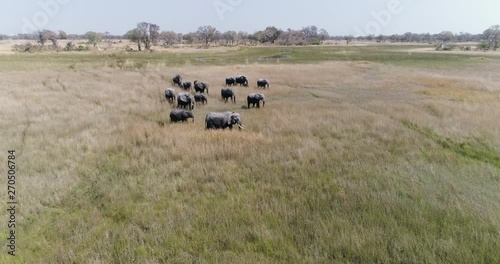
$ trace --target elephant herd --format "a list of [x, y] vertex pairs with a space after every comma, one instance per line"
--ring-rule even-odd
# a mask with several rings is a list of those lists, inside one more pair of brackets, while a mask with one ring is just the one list
[[[177, 85], [184, 91], [176, 94], [174, 87], [165, 89], [165, 97], [166, 101], [173, 105], [177, 99], [177, 108], [170, 111], [170, 122], [185, 122], [190, 118], [194, 120], [194, 116], [192, 111], [195, 107], [195, 103], [204, 105], [208, 103], [209, 84], [197, 80], [192, 83], [188, 81], [183, 82], [181, 75], [175, 75], [172, 79], [172, 83]], [[206, 129], [223, 129], [227, 128], [232, 129], [236, 124], [240, 130], [244, 127], [241, 122], [240, 114], [234, 112], [229, 111], [225, 112], [211, 112], [206, 115], [205, 122]], [[263, 93], [250, 93], [247, 97], [248, 109], [250, 106], [260, 108], [260, 102], [265, 107], [265, 97]], [[235, 77], [227, 77], [225, 81], [226, 86], [238, 85], [248, 87], [248, 80], [246, 76], [242, 75]], [[221, 88], [221, 101], [236, 103], [236, 96], [234, 90], [230, 88]], [[257, 82], [257, 88], [269, 88], [269, 81], [260, 78]], [[194, 96], [190, 93], [192, 88], [195, 92]]]

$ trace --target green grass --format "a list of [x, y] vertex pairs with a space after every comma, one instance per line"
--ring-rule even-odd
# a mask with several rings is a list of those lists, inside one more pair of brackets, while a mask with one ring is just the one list
[[496, 153], [496, 151], [488, 147], [488, 145], [484, 143], [477, 139], [468, 139], [463, 142], [455, 142], [451, 139], [442, 137], [438, 135], [428, 128], [423, 128], [406, 120], [401, 121], [405, 126], [422, 134], [431, 139], [441, 146], [445, 149], [452, 151], [466, 158], [467, 158], [487, 163], [500, 169], [500, 154]]
[[412, 49], [429, 47], [425, 45], [405, 46], [382, 45], [378, 46], [322, 46], [300, 47], [247, 47], [235, 48], [219, 52], [194, 52], [186, 53], [164, 52], [148, 53], [134, 52], [98, 53], [79, 52], [63, 53], [44, 53], [5, 55], [0, 57], [2, 61], [0, 71], [25, 70], [39, 70], [46, 67], [53, 68], [72, 68], [105, 67], [109, 66], [114, 67], [137, 68], [160, 66], [166, 66], [171, 67], [187, 65], [209, 66], [214, 65], [263, 64], [274, 64], [287, 63], [298, 64], [319, 63], [331, 61], [366, 61], [401, 66], [414, 66], [436, 68], [457, 67], [471, 66], [493, 60], [500, 60], [495, 56], [484, 58], [483, 54], [474, 55], [462, 54], [455, 54], [407, 52]]

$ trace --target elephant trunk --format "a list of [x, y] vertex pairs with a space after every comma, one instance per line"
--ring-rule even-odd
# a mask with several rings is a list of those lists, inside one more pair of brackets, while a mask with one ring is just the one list
[[265, 101], [263, 99], [262, 103], [263, 101], [263, 108], [265, 105]]

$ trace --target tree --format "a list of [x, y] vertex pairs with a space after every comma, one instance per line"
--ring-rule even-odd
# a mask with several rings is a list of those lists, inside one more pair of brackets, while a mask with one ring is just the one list
[[58, 36], [55, 32], [48, 30], [41, 30], [43, 31], [38, 31], [38, 35], [39, 37], [38, 41], [41, 45], [43, 47], [48, 40], [52, 41], [53, 46], [56, 47], [57, 47], [57, 42]]
[[381, 34], [376, 37], [376, 42], [379, 43], [384, 42], [386, 37], [383, 35]]
[[282, 32], [276, 41], [278, 44], [287, 46], [296, 45], [304, 45], [306, 42], [304, 36], [304, 32], [301, 30], [297, 30], [287, 29], [287, 31]]
[[439, 33], [439, 40], [440, 40], [444, 43], [449, 42], [449, 41], [453, 40], [454, 36], [454, 33], [450, 31], [442, 31], [444, 32]]
[[142, 50], [141, 42], [142, 44], [140, 33], [138, 29], [137, 28], [130, 30], [124, 36], [132, 42], [137, 44], [138, 48], [139, 51], [143, 51]]
[[499, 47], [500, 37], [500, 25], [496, 25], [489, 28], [483, 32], [483, 37], [489, 44], [489, 48], [495, 50]]
[[236, 41], [238, 37], [238, 33], [235, 31], [227, 31], [222, 34], [222, 40], [223, 38], [226, 42], [226, 45], [231, 45], [232, 47], [235, 41]]
[[330, 36], [328, 32], [324, 29], [320, 29], [319, 32], [319, 39], [321, 43], [330, 38]]
[[[159, 40], [160, 33], [160, 26], [157, 26], [159, 25], [149, 23], [149, 38], [151, 42], [153, 45], [157, 45]], [[147, 48], [149, 49], [150, 48], [146, 47]]]
[[458, 36], [457, 35], [457, 40], [460, 42], [468, 42], [472, 40], [472, 34], [465, 32], [460, 32]]
[[265, 43], [274, 43], [277, 38], [278, 40], [278, 38], [282, 32], [282, 31], [273, 26], [269, 26], [264, 30], [260, 40], [260, 42]]
[[302, 27], [303, 36], [306, 42], [306, 43], [310, 44], [315, 42], [319, 42], [319, 36], [318, 29], [317, 27], [313, 25], [313, 26]]
[[179, 39], [179, 35], [176, 33], [172, 31], [164, 31], [160, 34], [160, 38], [163, 42], [163, 45], [166, 46], [170, 46], [173, 44], [178, 43]]
[[195, 42], [197, 37], [196, 38], [196, 33], [192, 32], [190, 32], [188, 33], [183, 35], [182, 38], [187, 44], [193, 44]]
[[221, 34], [215, 27], [209, 26], [200, 26], [197, 31], [196, 34], [197, 38], [203, 41], [208, 48], [209, 43], [212, 42], [216, 41], [220, 38]]
[[145, 49], [150, 50], [152, 45], [156, 45], [161, 37], [159, 32], [160, 28], [158, 25], [145, 22], [140, 22], [135, 29], [128, 31], [124, 36], [132, 42], [137, 43], [139, 52], [143, 50], [141, 44], [144, 44]]
[[85, 34], [90, 44], [91, 43], [95, 49], [96, 46], [98, 46], [96, 45], [102, 41], [102, 35], [100, 33], [92, 32], [94, 31], [89, 31]]
[[237, 39], [237, 45], [239, 45], [241, 41], [245, 41], [248, 40], [249, 35], [248, 32], [243, 31], [239, 31], [241, 32], [238, 32]]
[[68, 36], [64, 31], [60, 30], [59, 32], [58, 39], [64, 40], [68, 39]]
[[263, 35], [263, 31], [258, 31], [251, 34], [249, 34], [248, 37], [247, 37], [250, 42], [251, 45], [257, 45], [257, 43], [261, 40]]
[[351, 41], [352, 43], [353, 37], [352, 35], [346, 35], [348, 36], [344, 36], [344, 41], [345, 39], [348, 46]]

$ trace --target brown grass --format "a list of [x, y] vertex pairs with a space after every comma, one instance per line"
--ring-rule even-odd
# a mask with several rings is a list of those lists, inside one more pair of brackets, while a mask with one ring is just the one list
[[[489, 82], [499, 76], [499, 71], [484, 73], [461, 70], [444, 70], [437, 72], [363, 62], [333, 62], [319, 65], [250, 65], [195, 67], [148, 67], [142, 70], [124, 70], [109, 68], [55, 71], [50, 68], [28, 73], [20, 72], [0, 73], [1, 150], [16, 149], [19, 154], [19, 198], [21, 202], [19, 239], [21, 262], [148, 263], [177, 262], [296, 262], [306, 263], [329, 262], [492, 262], [500, 257], [493, 250], [498, 244], [500, 224], [499, 170], [492, 165], [462, 156], [440, 146], [437, 137], [448, 138], [458, 143], [470, 142], [474, 147], [500, 153], [500, 100], [498, 83]], [[173, 75], [179, 73], [187, 80], [201, 80], [211, 84], [208, 105], [195, 107], [195, 123], [170, 124], [168, 114], [172, 106], [164, 101], [163, 93]], [[238, 111], [247, 129], [243, 131], [204, 131], [204, 116], [211, 111]], [[225, 77], [244, 73], [251, 80], [249, 88], [235, 87], [237, 104], [223, 103], [219, 99]], [[254, 82], [260, 78], [270, 79], [271, 87], [265, 90], [266, 106], [260, 109], [246, 109], [246, 94], [258, 91]], [[429, 128], [436, 135], [423, 133], [417, 127]]]

